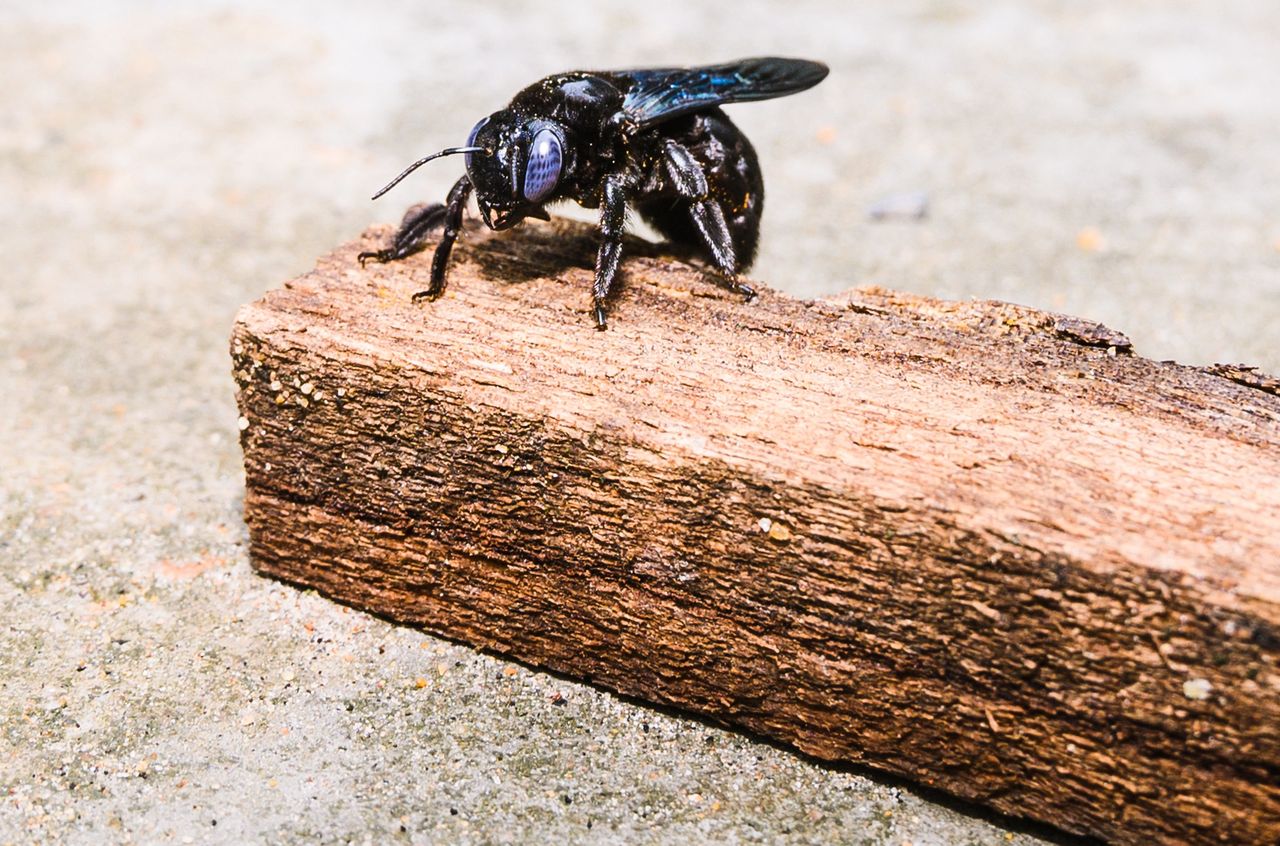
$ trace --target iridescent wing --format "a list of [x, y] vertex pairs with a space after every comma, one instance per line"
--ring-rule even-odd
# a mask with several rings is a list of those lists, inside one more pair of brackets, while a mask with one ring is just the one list
[[826, 77], [828, 69], [825, 64], [805, 60], [763, 56], [720, 65], [689, 68], [645, 69], [616, 72], [610, 75], [623, 80], [628, 87], [622, 109], [638, 131], [684, 114], [730, 103], [769, 99], [796, 93], [812, 87]]

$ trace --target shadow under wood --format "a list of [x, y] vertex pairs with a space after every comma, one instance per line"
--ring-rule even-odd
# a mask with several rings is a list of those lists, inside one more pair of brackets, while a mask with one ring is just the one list
[[[804, 752], [785, 742], [755, 733], [739, 726], [719, 722], [704, 715], [622, 693], [595, 681], [590, 676], [579, 677], [525, 661], [518, 657], [491, 648], [481, 647], [418, 624], [404, 621], [320, 590], [327, 599], [398, 627], [413, 629], [438, 639], [500, 660], [519, 665], [532, 672], [544, 674], [573, 685], [585, 685], [635, 707], [694, 723], [708, 729], [724, 731], [786, 753], [828, 772], [853, 774], [883, 786], [897, 788], [968, 818], [982, 821], [1014, 833], [1029, 835], [1059, 846], [1101, 846], [1105, 841], [1087, 836], [1077, 835], [1036, 820], [1004, 814], [990, 808], [921, 784], [908, 778], [856, 763], [826, 760]], [[310, 590], [316, 589], [314, 585], [281, 576], [257, 575]]]

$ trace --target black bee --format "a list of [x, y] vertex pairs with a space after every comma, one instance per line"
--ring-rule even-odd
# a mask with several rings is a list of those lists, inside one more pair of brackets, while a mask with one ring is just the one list
[[829, 72], [823, 63], [771, 56], [706, 67], [597, 72], [570, 72], [548, 77], [518, 93], [507, 107], [476, 123], [465, 146], [446, 149], [417, 161], [374, 196], [375, 200], [424, 163], [440, 156], [464, 153], [466, 174], [455, 183], [445, 202], [410, 211], [389, 248], [360, 254], [359, 260], [391, 261], [421, 251], [430, 232], [444, 227], [432, 261], [430, 287], [413, 298], [435, 299], [444, 291], [446, 265], [462, 222], [463, 211], [473, 190], [484, 222], [494, 231], [509, 228], [528, 216], [547, 220], [546, 203], [569, 198], [587, 208], [601, 208], [601, 238], [593, 290], [597, 328], [606, 329], [605, 303], [618, 269], [627, 205], [674, 243], [704, 252], [729, 289], [750, 298], [756, 293], [737, 278], [755, 258], [764, 197], [763, 181], [757, 157], [746, 136], [721, 112], [720, 105], [786, 96], [817, 85]]

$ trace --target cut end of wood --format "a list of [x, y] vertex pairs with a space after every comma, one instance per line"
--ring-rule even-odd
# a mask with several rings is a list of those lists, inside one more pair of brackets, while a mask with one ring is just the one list
[[322, 259], [315, 270], [240, 311], [232, 341], [247, 477], [246, 511], [255, 568], [364, 608], [629, 694], [783, 740], [822, 758], [863, 762], [1010, 812], [1119, 842], [1276, 840], [1280, 824], [1280, 402], [1272, 379], [1243, 367], [1196, 369], [1142, 359], [1123, 334], [1095, 323], [998, 302], [951, 303], [866, 287], [823, 301], [798, 301], [765, 289], [751, 304], [717, 286], [712, 276], [643, 242], [630, 242], [607, 333], [596, 332], [589, 315], [595, 237], [590, 227], [557, 221], [495, 235], [474, 231], [456, 253], [446, 296], [430, 304], [411, 301], [428, 283], [430, 254], [362, 270], [354, 256], [385, 241], [384, 227]]

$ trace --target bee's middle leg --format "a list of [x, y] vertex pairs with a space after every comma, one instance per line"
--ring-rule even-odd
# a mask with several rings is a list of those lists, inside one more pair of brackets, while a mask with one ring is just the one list
[[438, 203], [411, 207], [406, 213], [390, 247], [374, 251], [363, 251], [357, 257], [362, 266], [369, 260], [384, 263], [404, 258], [422, 250], [431, 232], [443, 225], [447, 209], [444, 205]]
[[601, 241], [597, 258], [595, 279], [593, 287], [594, 315], [598, 331], [607, 329], [605, 303], [616, 276], [620, 260], [626, 213], [626, 195], [623, 176], [614, 174], [604, 180], [600, 225]]

